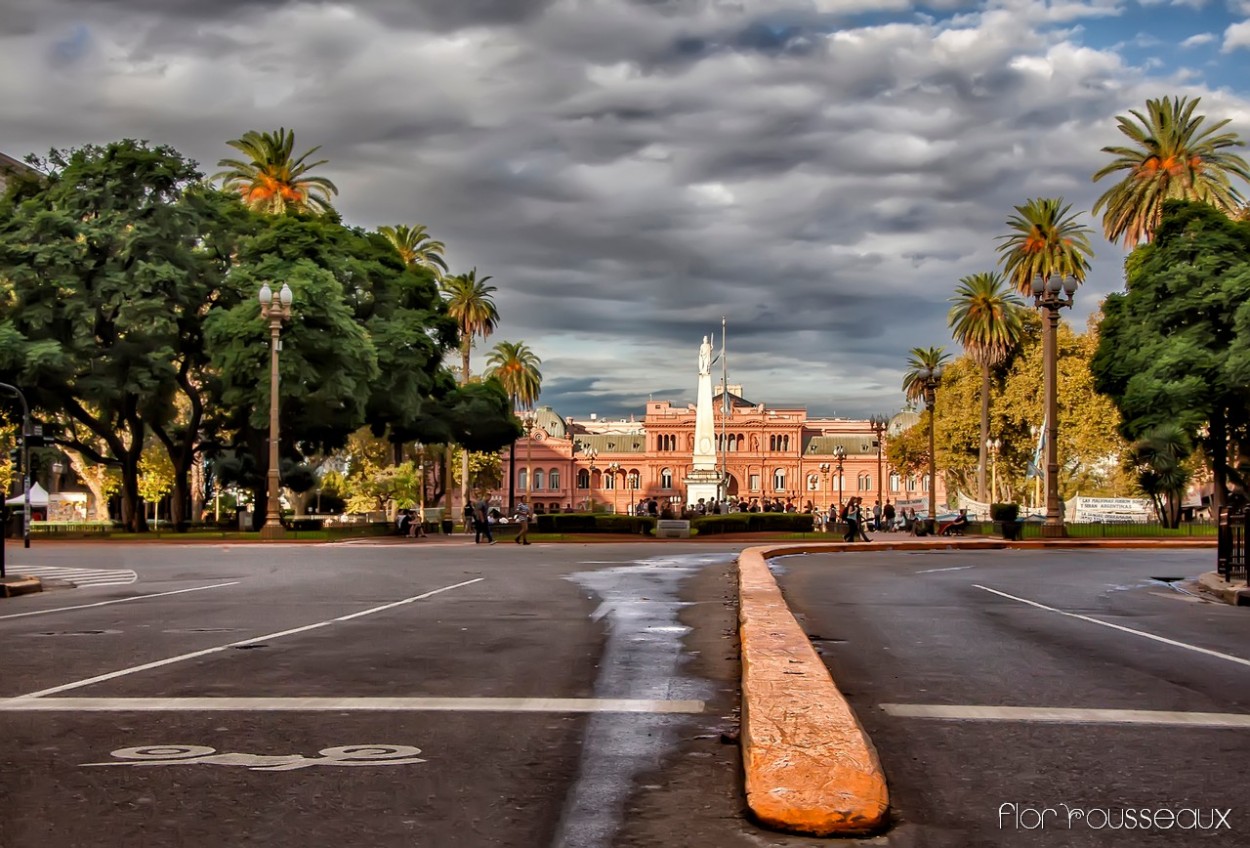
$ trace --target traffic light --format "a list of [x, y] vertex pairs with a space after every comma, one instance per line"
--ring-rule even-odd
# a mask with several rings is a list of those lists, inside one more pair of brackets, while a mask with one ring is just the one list
[[13, 471], [21, 471], [21, 459], [22, 453], [21, 449], [15, 447], [9, 451], [9, 460]]
[[27, 448], [41, 448], [46, 446], [47, 442], [43, 432], [43, 425], [35, 424], [31, 426], [30, 431], [26, 433], [25, 440]]

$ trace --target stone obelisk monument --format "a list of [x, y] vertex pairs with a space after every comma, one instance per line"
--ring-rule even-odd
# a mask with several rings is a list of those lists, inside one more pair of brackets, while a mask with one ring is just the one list
[[697, 394], [696, 419], [691, 474], [684, 479], [686, 487], [686, 500], [688, 504], [697, 504], [701, 497], [708, 506], [717, 500], [721, 475], [717, 467], [717, 458], [713, 416], [711, 373], [712, 347], [708, 337], [704, 336], [699, 350], [698, 365], [699, 370]]

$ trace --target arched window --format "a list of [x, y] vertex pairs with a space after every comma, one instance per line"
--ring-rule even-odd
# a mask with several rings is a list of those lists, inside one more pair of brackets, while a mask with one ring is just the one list
[[808, 475], [807, 480], [807, 491], [819, 491], [819, 476], [813, 473]]
[[775, 469], [773, 477], [774, 491], [783, 492], [786, 490], [786, 475], [785, 470], [781, 468]]
[[533, 490], [539, 491], [543, 489], [544, 481], [544, 471], [541, 469], [534, 469], [533, 474]]
[[870, 491], [872, 487], [871, 482], [871, 477], [866, 473], [861, 473], [858, 477], [858, 491]]
[[639, 488], [640, 480], [640, 476], [638, 470], [633, 470], [629, 472], [627, 480], [627, 486], [629, 489], [636, 490]]
[[548, 474], [548, 488], [552, 491], [560, 490], [560, 474], [558, 469], [552, 467]]
[[928, 492], [930, 487], [929, 484], [929, 479], [926, 475], [926, 477], [922, 478], [922, 491]]
[[517, 484], [517, 488], [523, 491], [528, 491], [527, 483], [528, 479], [527, 472], [524, 468], [518, 471]]
[[577, 473], [577, 488], [581, 490], [589, 489], [590, 485], [590, 475], [588, 469], [579, 469]]
[[605, 473], [603, 480], [603, 488], [609, 490], [615, 490], [616, 486], [616, 473]]
[[895, 492], [899, 491], [900, 483], [900, 477], [898, 473], [891, 473], [890, 478], [890, 489]]
[[917, 485], [916, 479], [913, 475], [907, 479], [907, 491], [916, 491]]
[[667, 490], [673, 488], [673, 474], [672, 469], [666, 467], [661, 470], [661, 488]]

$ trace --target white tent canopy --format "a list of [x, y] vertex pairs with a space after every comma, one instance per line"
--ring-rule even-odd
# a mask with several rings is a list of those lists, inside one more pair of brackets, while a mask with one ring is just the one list
[[[30, 502], [32, 506], [48, 507], [49, 503], [49, 493], [36, 482], [31, 486], [30, 493]], [[6, 505], [24, 505], [25, 501], [25, 494], [23, 493], [4, 501]]]

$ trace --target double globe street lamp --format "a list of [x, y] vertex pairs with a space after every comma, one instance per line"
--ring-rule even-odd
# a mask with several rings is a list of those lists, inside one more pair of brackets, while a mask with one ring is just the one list
[[262, 317], [269, 321], [271, 348], [269, 465], [267, 479], [267, 507], [266, 520], [260, 531], [261, 539], [278, 539], [286, 535], [281, 520], [279, 460], [279, 353], [281, 349], [280, 335], [283, 322], [290, 318], [293, 295], [289, 286], [285, 282], [280, 291], [274, 292], [266, 282], [259, 291]]
[[926, 367], [917, 371], [917, 378], [922, 382], [924, 399], [929, 415], [928, 447], [929, 451], [929, 500], [927, 526], [927, 532], [931, 535], [936, 532], [936, 479], [935, 468], [936, 464], [935, 445], [935, 414], [936, 392], [944, 369], [942, 364], [938, 364], [931, 368]]
[[1059, 501], [1057, 444], [1058, 440], [1057, 405], [1057, 337], [1060, 309], [1073, 306], [1074, 294], [1080, 282], [1075, 276], [1056, 274], [1045, 276], [1039, 274], [1033, 278], [1031, 286], [1035, 307], [1046, 312], [1043, 327], [1043, 344], [1046, 465], [1046, 515], [1041, 534], [1046, 537], [1062, 537], [1066, 535]]

